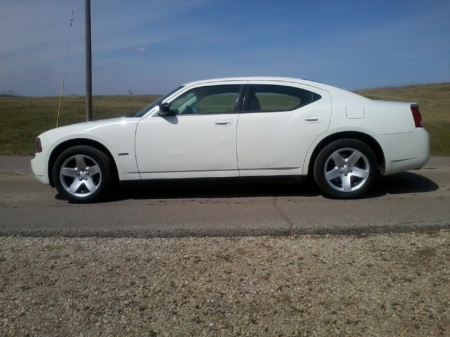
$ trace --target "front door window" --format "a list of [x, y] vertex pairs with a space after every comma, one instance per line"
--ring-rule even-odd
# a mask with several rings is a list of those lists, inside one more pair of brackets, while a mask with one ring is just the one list
[[209, 114], [223, 114], [236, 112], [237, 102], [241, 86], [239, 85], [220, 85], [216, 86], [210, 86], [195, 88], [184, 93], [171, 102], [171, 111], [177, 115], [187, 115], [198, 114], [202, 115]]

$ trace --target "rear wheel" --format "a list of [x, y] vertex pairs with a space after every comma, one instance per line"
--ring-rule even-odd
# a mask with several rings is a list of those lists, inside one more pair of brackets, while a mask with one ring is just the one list
[[53, 167], [52, 174], [52, 178], [55, 186], [60, 195], [71, 202], [76, 203], [83, 203], [96, 202], [105, 198], [111, 191], [115, 187], [117, 180], [112, 160], [104, 153], [97, 149], [87, 146], [75, 146], [66, 150], [59, 155]]
[[342, 139], [333, 142], [324, 147], [319, 154], [315, 162], [314, 169], [314, 176], [317, 183], [325, 195], [333, 198], [348, 199], [362, 197], [368, 191], [378, 175], [377, 163], [375, 155], [371, 149], [364, 143], [360, 141], [352, 139]]

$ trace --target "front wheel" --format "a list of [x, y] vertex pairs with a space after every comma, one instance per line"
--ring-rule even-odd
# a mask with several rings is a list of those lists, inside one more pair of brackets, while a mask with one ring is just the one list
[[360, 198], [368, 191], [378, 175], [377, 163], [375, 155], [371, 149], [364, 143], [360, 141], [352, 139], [342, 139], [333, 142], [324, 147], [319, 154], [314, 165], [314, 176], [316, 182], [326, 196], [334, 198], [345, 199]]
[[107, 155], [100, 151], [89, 146], [74, 146], [61, 153], [56, 160], [52, 170], [52, 177], [54, 185], [61, 196], [70, 202], [77, 203], [86, 203], [99, 201], [107, 196], [115, 185], [116, 179], [114, 172], [112, 160]]

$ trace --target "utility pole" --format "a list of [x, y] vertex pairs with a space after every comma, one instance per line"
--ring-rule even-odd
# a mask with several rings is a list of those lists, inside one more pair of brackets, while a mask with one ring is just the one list
[[86, 121], [92, 121], [92, 62], [91, 41], [91, 21], [90, 4], [90, 0], [85, 0], [85, 34], [86, 56]]

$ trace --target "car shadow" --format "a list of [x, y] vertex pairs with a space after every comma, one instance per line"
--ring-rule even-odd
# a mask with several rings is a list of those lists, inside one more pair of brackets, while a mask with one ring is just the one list
[[[246, 181], [243, 184], [241, 181], [229, 180], [214, 179], [203, 181], [161, 181], [141, 184], [120, 186], [120, 189], [110, 201], [116, 201], [134, 199], [178, 199], [201, 198], [237, 198], [260, 197], [284, 197], [288, 196], [311, 197], [316, 197], [322, 195], [321, 191], [312, 180], [307, 180], [303, 182], [289, 182], [266, 179], [254, 181]], [[390, 194], [401, 194], [424, 193], [435, 191], [439, 189], [439, 186], [431, 180], [421, 175], [409, 172], [405, 172], [379, 178], [375, 185], [365, 198], [378, 198]]]
[[179, 181], [175, 182], [171, 181], [161, 181], [154, 183], [147, 183], [136, 185], [126, 185], [121, 187], [114, 200], [139, 199], [178, 199], [201, 198], [236, 198], [259, 197], [290, 196], [317, 196], [321, 194], [320, 190], [314, 183], [307, 181], [301, 183], [295, 182], [264, 181], [243, 183], [238, 181], [229, 180], [223, 181], [214, 179], [205, 181]]
[[389, 194], [393, 195], [400, 194], [426, 193], [435, 191], [439, 189], [439, 185], [422, 175], [410, 172], [404, 172], [386, 176], [380, 177], [370, 193], [368, 194], [367, 198], [374, 198], [383, 196]]

